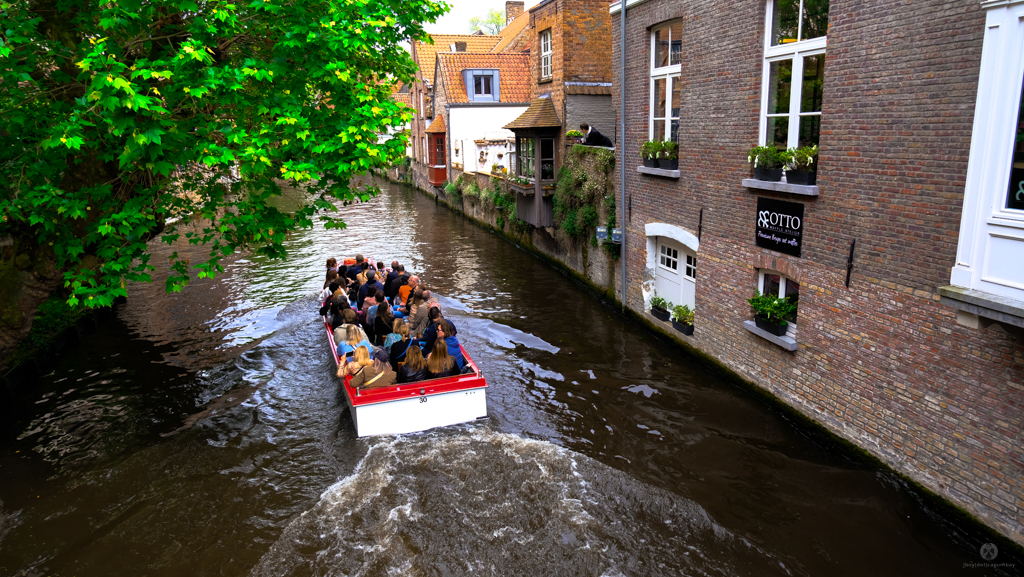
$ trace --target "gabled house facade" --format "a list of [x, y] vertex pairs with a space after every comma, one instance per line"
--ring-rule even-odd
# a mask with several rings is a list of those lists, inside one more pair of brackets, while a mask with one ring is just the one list
[[[909, 4], [877, 0], [776, 0], [730, 3], [701, 0], [625, 0], [610, 6], [614, 33], [615, 109], [625, 100], [625, 131], [616, 149], [616, 168], [626, 172], [617, 210], [625, 231], [623, 303], [661, 328], [1020, 543], [1024, 543], [1024, 258], [1024, 2], [1009, 0], [918, 0]], [[813, 181], [752, 170], [747, 151], [760, 144], [777, 150], [818, 145]], [[686, 337], [648, 313], [653, 295], [695, 308], [694, 334]], [[760, 323], [748, 301], [756, 292], [796, 303], [785, 325]], [[652, 140], [680, 143], [677, 169], [644, 166], [640, 146]], [[624, 45], [625, 68], [618, 66]]]
[[[501, 127], [526, 110], [529, 98], [529, 55], [522, 53], [454, 53], [437, 53], [434, 89], [435, 116], [444, 115], [445, 133], [451, 170], [467, 172], [492, 172], [493, 167], [510, 167], [513, 133]], [[449, 171], [449, 180], [454, 179]]]
[[411, 127], [410, 138], [412, 144], [414, 163], [424, 166], [429, 162], [429, 152], [426, 129], [433, 123], [435, 108], [433, 102], [436, 56], [440, 52], [465, 52], [488, 53], [501, 41], [501, 36], [485, 35], [465, 35], [431, 34], [432, 43], [428, 43], [416, 41], [411, 43], [411, 53], [419, 68], [410, 89], [410, 99], [415, 112]]

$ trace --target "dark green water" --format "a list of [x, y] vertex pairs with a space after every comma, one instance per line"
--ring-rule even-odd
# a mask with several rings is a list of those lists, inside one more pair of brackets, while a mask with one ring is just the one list
[[[0, 451], [0, 575], [713, 575], [991, 575], [999, 571], [964, 567], [979, 562], [982, 537], [935, 512], [897, 479], [824, 447], [770, 408], [711, 376], [671, 346], [656, 341], [550, 267], [418, 194], [394, 185], [371, 203], [343, 208], [348, 230], [305, 232], [291, 239], [286, 263], [238, 257], [220, 279], [194, 283], [180, 295], [164, 295], [162, 281], [134, 287], [117, 317], [52, 362], [51, 374], [17, 394]], [[402, 262], [438, 294], [465, 347], [488, 377], [488, 422], [393, 438], [356, 439], [334, 378], [313, 296], [322, 283], [324, 259], [359, 253]], [[158, 263], [168, 249], [156, 246]]]

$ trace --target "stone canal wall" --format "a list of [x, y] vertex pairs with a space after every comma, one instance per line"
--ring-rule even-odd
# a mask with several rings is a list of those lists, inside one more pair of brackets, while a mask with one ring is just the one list
[[[432, 186], [428, 181], [426, 166], [414, 161], [407, 168], [392, 168], [387, 175], [392, 181], [403, 182], [439, 199], [456, 211], [506, 236], [511, 240], [565, 267], [607, 298], [616, 300], [621, 281], [621, 267], [615, 255], [595, 243], [592, 229], [585, 239], [569, 239], [555, 227], [533, 228], [516, 218], [515, 195], [504, 180], [496, 179], [489, 174], [466, 173], [451, 168], [451, 180], [459, 183], [459, 193], [446, 192], [445, 187]], [[599, 191], [601, 197], [612, 194], [610, 188]], [[466, 193], [470, 184], [474, 184], [477, 192]]]

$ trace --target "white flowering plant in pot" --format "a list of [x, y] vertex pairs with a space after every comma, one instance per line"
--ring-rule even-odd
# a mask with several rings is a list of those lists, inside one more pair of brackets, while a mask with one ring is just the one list
[[792, 148], [787, 151], [788, 158], [786, 168], [786, 174], [787, 182], [791, 184], [810, 185], [816, 184], [816, 177], [818, 153], [818, 149], [817, 145]]

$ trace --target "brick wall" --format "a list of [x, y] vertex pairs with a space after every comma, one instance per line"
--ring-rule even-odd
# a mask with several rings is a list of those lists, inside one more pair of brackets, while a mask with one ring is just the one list
[[[993, 328], [978, 330], [957, 325], [953, 310], [939, 303], [935, 287], [946, 284], [955, 258], [985, 21], [976, 0], [922, 0], [900, 3], [877, 0], [833, 0], [831, 4], [820, 148], [819, 195], [816, 199], [744, 188], [740, 182], [751, 175], [745, 151], [757, 143], [763, 61], [764, 1], [652, 0], [627, 11], [627, 74], [615, 80], [614, 112], [624, 93], [627, 110], [625, 143], [617, 149], [617, 161], [627, 172], [626, 224], [629, 286], [626, 304], [639, 312], [646, 308], [638, 280], [647, 279], [645, 224], [664, 221], [697, 235], [699, 212], [704, 209], [696, 289], [696, 334], [682, 338], [741, 375], [1023, 544], [1024, 534], [1024, 340]], [[680, 180], [637, 174], [640, 144], [648, 139], [650, 27], [675, 18], [683, 19], [683, 45]], [[752, 318], [746, 299], [755, 292], [758, 268], [782, 270], [801, 282], [796, 351], [791, 353], [745, 330], [741, 322]], [[754, 246], [756, 201], [761, 196], [805, 204], [802, 257], [785, 256]], [[852, 239], [858, 239], [851, 287], [845, 287], [845, 262]], [[618, 75], [620, 14], [612, 17], [615, 71]]]

